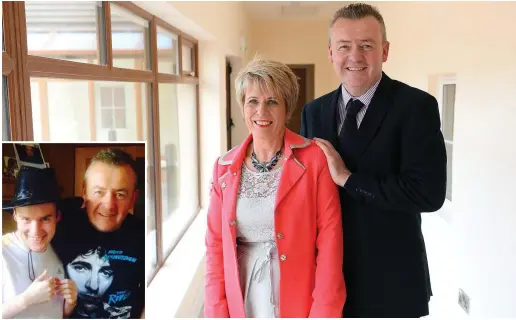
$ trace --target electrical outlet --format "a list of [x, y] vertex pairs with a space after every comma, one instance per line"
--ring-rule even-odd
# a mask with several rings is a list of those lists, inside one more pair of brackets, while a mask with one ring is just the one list
[[470, 299], [468, 295], [461, 289], [459, 289], [458, 302], [458, 303], [467, 314], [469, 315], [470, 307]]

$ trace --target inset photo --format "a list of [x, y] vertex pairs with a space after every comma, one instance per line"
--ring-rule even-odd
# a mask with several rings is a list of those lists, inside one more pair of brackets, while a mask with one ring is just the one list
[[[2, 250], [3, 270], [2, 275], [3, 301], [2, 318], [141, 318], [144, 313], [145, 303], [145, 215], [146, 143], [110, 143], [3, 143], [2, 182]], [[47, 295], [48, 289], [53, 292], [49, 300]], [[23, 298], [24, 304], [18, 303]]]

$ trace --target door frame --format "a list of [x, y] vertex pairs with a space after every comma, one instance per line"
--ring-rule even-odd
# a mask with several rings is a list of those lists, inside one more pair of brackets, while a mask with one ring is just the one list
[[[288, 67], [292, 69], [305, 69], [306, 71], [306, 84], [305, 82], [306, 88], [306, 94], [305, 101], [308, 102], [314, 100], [315, 96], [314, 97], [315, 85], [315, 80], [314, 76], [315, 66], [314, 64], [287, 64]], [[297, 97], [300, 98], [302, 97]]]

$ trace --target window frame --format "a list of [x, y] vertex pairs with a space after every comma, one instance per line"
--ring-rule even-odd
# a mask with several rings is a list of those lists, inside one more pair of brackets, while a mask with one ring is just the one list
[[[148, 84], [147, 97], [149, 101], [147, 109], [147, 143], [153, 146], [153, 161], [150, 165], [153, 169], [149, 181], [154, 181], [154, 203], [155, 212], [150, 213], [154, 215], [156, 230], [156, 267], [147, 276], [147, 287], [163, 265], [167, 257], [163, 255], [162, 203], [161, 184], [159, 108], [159, 83], [195, 84], [197, 115], [196, 123], [198, 136], [200, 132], [199, 95], [198, 40], [183, 32], [131, 2], [117, 1], [105, 1], [102, 6], [105, 29], [105, 35], [98, 35], [104, 39], [105, 50], [100, 56], [105, 55], [107, 64], [103, 65], [83, 63], [38, 56], [28, 54], [25, 6], [25, 2], [2, 1], [5, 49], [2, 53], [2, 74], [7, 77], [8, 87], [8, 107], [10, 130], [10, 140], [15, 141], [32, 141], [34, 137], [31, 101], [30, 78], [50, 78], [70, 80], [133, 82]], [[149, 22], [150, 39], [150, 71], [118, 68], [113, 66], [113, 58], [111, 24], [111, 4], [114, 4], [133, 13]], [[157, 30], [157, 26], [178, 35], [178, 65], [179, 75], [158, 73]], [[182, 45], [183, 41], [193, 45], [194, 73], [182, 74]], [[198, 179], [197, 183], [199, 202], [199, 207], [196, 213], [179, 235], [176, 242], [171, 245], [171, 252], [200, 211], [201, 195], [201, 176], [200, 171], [201, 159], [199, 138], [197, 140], [198, 170]], [[92, 139], [96, 134], [91, 132]], [[102, 45], [97, 50], [103, 50]]]
[[[440, 77], [438, 81], [438, 95], [437, 99], [439, 108], [440, 119], [441, 125], [441, 131], [443, 134], [444, 142], [450, 144], [452, 151], [452, 156], [453, 154], [453, 146], [454, 148], [453, 140], [454, 140], [452, 135], [452, 140], [446, 140], [444, 137], [444, 128], [446, 119], [445, 118], [444, 107], [445, 109], [444, 102], [444, 89], [446, 85], [455, 85], [455, 93], [453, 111], [455, 114], [455, 107], [457, 87], [457, 81], [456, 76], [446, 76], [444, 77]], [[452, 201], [453, 197], [453, 186], [454, 185], [450, 184], [450, 198], [452, 199], [445, 198], [445, 206], [451, 206]], [[448, 162], [451, 163], [450, 167], [453, 168], [453, 160], [453, 156], [452, 157], [447, 159]], [[455, 116], [452, 124], [454, 127], [454, 122]], [[453, 169], [452, 170], [452, 175], [453, 173]]]

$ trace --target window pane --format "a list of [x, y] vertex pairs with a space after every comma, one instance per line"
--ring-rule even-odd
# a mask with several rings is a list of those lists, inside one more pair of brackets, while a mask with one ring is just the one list
[[[147, 280], [150, 276], [153, 273], [157, 266], [157, 244], [156, 221], [155, 177], [154, 174], [154, 147], [153, 140], [149, 139], [147, 142], [147, 181], [146, 186], [147, 190], [146, 199], [147, 208], [146, 213], [147, 228], [146, 239], [146, 258]], [[152, 120], [152, 108], [149, 108], [148, 113], [148, 118]], [[152, 123], [148, 129], [152, 130]]]
[[167, 256], [170, 251], [198, 211], [199, 207], [198, 194], [198, 164], [197, 141], [197, 116], [196, 86], [187, 84], [159, 84], [159, 101], [161, 174], [162, 196], [163, 248], [164, 256]]
[[157, 29], [158, 60], [158, 72], [163, 73], [178, 74], [178, 60], [179, 56], [178, 51], [178, 36], [173, 33], [166, 30], [158, 26]]
[[[99, 64], [101, 51], [99, 49], [99, 39], [103, 39], [105, 34], [102, 2], [90, 1], [62, 1], [57, 2], [49, 1], [27, 1], [25, 4], [27, 28], [27, 36], [28, 54], [72, 61]], [[98, 25], [98, 21], [103, 22]]]
[[113, 99], [112, 90], [111, 88], [103, 87], [101, 89], [100, 87], [101, 101], [101, 107], [107, 108], [111, 106], [113, 103]]
[[2, 76], [2, 88], [3, 86], [2, 93], [2, 140], [5, 141], [10, 141], [10, 119], [9, 112], [8, 89], [7, 76]]
[[121, 7], [111, 4], [112, 35], [113, 61], [113, 66], [121, 68], [143, 70], [150, 70], [149, 47], [149, 23], [148, 21]]
[[125, 129], [126, 127], [126, 112], [125, 108], [121, 109], [115, 109], [114, 112], [115, 124], [115, 128], [120, 129]]
[[456, 84], [446, 84], [443, 88], [443, 131], [444, 139], [448, 141], [453, 141], [454, 114], [455, 93], [456, 89]]
[[110, 109], [103, 109], [105, 110], [101, 110], [101, 118], [102, 128], [105, 129], [107, 128], [108, 129], [112, 127], [113, 125], [113, 121], [112, 110]]
[[446, 198], [451, 201], [452, 199], [452, 168], [453, 148], [453, 144], [448, 142], [445, 142], [446, 151], [447, 155], [447, 183], [446, 194]]
[[113, 93], [114, 95], [114, 106], [117, 107], [125, 107], [125, 95], [124, 88], [115, 88]]
[[[147, 118], [146, 114], [148, 109], [147, 100], [147, 85], [143, 83], [71, 80], [36, 78], [31, 78], [31, 96], [33, 116], [34, 139], [38, 141], [143, 141], [146, 137], [144, 129]], [[114, 96], [123, 95], [122, 97], [117, 98], [120, 105], [116, 106]]]
[[193, 72], [194, 70], [193, 64], [194, 62], [194, 56], [193, 58], [194, 51], [192, 47], [183, 44], [182, 49], [182, 68], [184, 72]]

